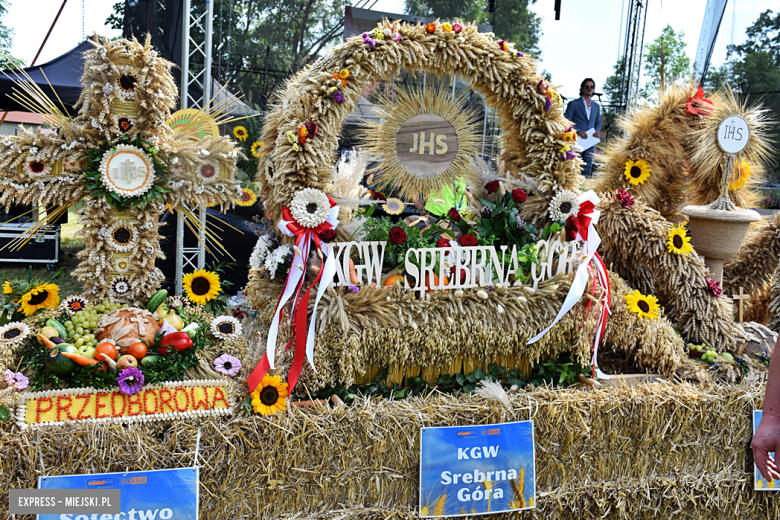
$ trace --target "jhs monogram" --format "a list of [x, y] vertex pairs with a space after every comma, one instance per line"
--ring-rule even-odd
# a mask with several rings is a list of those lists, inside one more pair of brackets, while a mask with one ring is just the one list
[[424, 156], [426, 149], [429, 155], [437, 154], [435, 155], [443, 155], [447, 153], [448, 147], [446, 142], [447, 136], [443, 134], [437, 135], [433, 132], [430, 132], [430, 139], [426, 140], [426, 132], [419, 132], [419, 140], [417, 132], [413, 134], [413, 143], [412, 147], [409, 151], [411, 154], [416, 152]]
[[115, 167], [111, 169], [111, 176], [115, 179], [120, 181], [131, 182], [139, 178], [145, 177], [145, 165], [137, 165], [130, 159], [126, 159], [120, 163], [119, 167]]

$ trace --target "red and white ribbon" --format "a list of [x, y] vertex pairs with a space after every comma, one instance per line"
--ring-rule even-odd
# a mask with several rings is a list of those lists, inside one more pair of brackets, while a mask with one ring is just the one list
[[578, 268], [567, 295], [562, 306], [553, 322], [546, 328], [527, 342], [531, 344], [540, 339], [559, 321], [572, 309], [581, 298], [587, 286], [589, 278], [588, 272], [590, 263], [593, 259], [596, 266], [597, 279], [602, 287], [602, 296], [603, 300], [594, 343], [592, 363], [594, 376], [598, 346], [605, 330], [611, 303], [609, 281], [605, 265], [596, 251], [601, 241], [595, 227], [600, 216], [600, 211], [595, 209], [600, 199], [592, 189], [578, 197], [579, 211], [576, 218], [578, 226], [576, 240], [584, 242], [586, 255]]
[[[301, 373], [306, 358], [314, 370], [314, 339], [317, 308], [320, 300], [332, 280], [336, 270], [336, 260], [327, 244], [320, 241], [319, 232], [336, 228], [339, 222], [338, 218], [339, 208], [331, 197], [327, 197], [331, 207], [328, 218], [317, 227], [307, 228], [298, 223], [287, 206], [282, 209], [282, 218], [277, 225], [282, 233], [295, 239], [294, 257], [274, 314], [268, 334], [266, 352], [263, 358], [247, 379], [250, 392], [256, 388], [270, 369], [274, 369], [275, 353], [282, 310], [292, 298], [291, 316], [293, 327], [292, 337], [286, 346], [287, 350], [295, 341], [295, 351], [292, 364], [287, 377], [289, 392], [294, 388]], [[305, 280], [307, 262], [312, 244], [325, 257], [324, 264], [307, 290], [301, 294]], [[311, 319], [307, 327], [309, 302], [311, 289], [319, 283]]]

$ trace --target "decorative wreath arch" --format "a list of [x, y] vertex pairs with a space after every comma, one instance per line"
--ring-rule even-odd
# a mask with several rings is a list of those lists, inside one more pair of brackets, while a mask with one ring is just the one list
[[[378, 32], [352, 38], [331, 49], [311, 66], [297, 74], [290, 83], [281, 101], [269, 116], [262, 140], [265, 144], [266, 162], [259, 167], [265, 172], [267, 188], [262, 195], [268, 215], [276, 221], [281, 214], [281, 208], [289, 203], [295, 193], [308, 186], [326, 191], [333, 174], [334, 152], [344, 118], [353, 111], [358, 97], [369, 81], [398, 74], [404, 69], [435, 74], [457, 74], [486, 96], [486, 102], [497, 110], [503, 135], [502, 175], [514, 179], [523, 174], [539, 183], [523, 207], [522, 218], [538, 225], [547, 221], [548, 206], [555, 195], [563, 189], [576, 191], [583, 179], [579, 174], [581, 161], [572, 154], [565, 154], [569, 144], [562, 139], [570, 124], [564, 117], [562, 99], [537, 72], [532, 58], [514, 49], [513, 44], [493, 40], [493, 33], [480, 33], [474, 24], [435, 24], [432, 32], [428, 26], [386, 22], [391, 37], [377, 38]], [[318, 134], [301, 145], [297, 141], [299, 127], [308, 122], [318, 125]], [[342, 70], [349, 72], [345, 82], [334, 73]]]

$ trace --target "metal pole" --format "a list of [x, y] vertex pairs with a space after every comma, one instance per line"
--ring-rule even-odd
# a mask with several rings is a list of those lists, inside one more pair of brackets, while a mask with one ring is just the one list
[[261, 106], [261, 110], [264, 114], [266, 106], [266, 97], [265, 93], [266, 89], [266, 83], [270, 50], [270, 46], [267, 46], [264, 71], [262, 94], [260, 102]]
[[189, 47], [190, 39], [190, 20], [191, 0], [183, 0], [183, 20], [182, 43], [181, 85], [181, 91], [180, 108], [184, 109], [188, 108], [188, 89], [190, 69], [189, 66], [189, 59], [190, 51]]
[[[212, 68], [213, 46], [213, 26], [214, 4], [213, 0], [206, 0], [207, 11], [206, 18], [205, 35], [204, 86], [204, 94], [202, 110], [208, 112], [212, 96]], [[199, 231], [199, 250], [197, 260], [198, 269], [203, 269], [205, 266], [206, 253], [204, 244], [206, 240], [205, 229], [206, 225], [207, 213], [205, 208], [201, 207], [199, 210], [199, 217], [201, 224]]]

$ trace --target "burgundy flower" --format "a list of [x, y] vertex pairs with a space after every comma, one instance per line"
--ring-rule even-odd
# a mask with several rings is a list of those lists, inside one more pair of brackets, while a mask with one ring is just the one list
[[[466, 279], [466, 269], [462, 266], [459, 272], [460, 276], [460, 280], [459, 283], [465, 283]], [[450, 267], [450, 273], [452, 278], [454, 279], [456, 272], [456, 266], [454, 265]]]
[[635, 200], [631, 194], [631, 193], [619, 188], [616, 194], [616, 198], [622, 207], [627, 209], [631, 207], [635, 202]]
[[381, 192], [377, 191], [373, 191], [371, 195], [373, 200], [377, 200], [386, 201], [386, 199], [385, 195]]
[[710, 291], [715, 297], [720, 297], [722, 294], [722, 290], [720, 286], [720, 282], [714, 281], [716, 280], [706, 279], [707, 284]]
[[478, 245], [478, 240], [474, 235], [470, 234], [465, 234], [460, 237], [458, 241], [461, 246], [466, 247], [472, 247]]
[[336, 234], [337, 234], [336, 230], [332, 228], [321, 231], [318, 236], [325, 242], [331, 242], [336, 238]]
[[308, 132], [307, 138], [310, 139], [316, 136], [318, 132], [318, 123], [306, 122], [304, 126], [305, 126]]
[[572, 241], [576, 239], [577, 234], [579, 231], [579, 225], [577, 219], [571, 214], [566, 220], [565, 230], [566, 236], [566, 241]]
[[389, 239], [390, 243], [396, 245], [403, 244], [406, 240], [407, 236], [405, 231], [399, 227], [395, 226], [389, 230]]
[[527, 196], [526, 192], [521, 189], [513, 189], [511, 193], [512, 199], [515, 203], [522, 203], [526, 201], [527, 200]]
[[496, 180], [488, 182], [485, 186], [485, 189], [490, 193], [494, 193], [498, 191], [499, 189], [499, 181]]
[[447, 216], [451, 221], [456, 223], [460, 221], [461, 220], [461, 216], [456, 208], [451, 208], [448, 212]]
[[552, 103], [551, 99], [550, 98], [546, 98], [545, 100], [544, 111], [547, 112], [551, 109]]
[[442, 238], [441, 238], [437, 240], [436, 247], [438, 248], [442, 248], [451, 247], [449, 240]]

